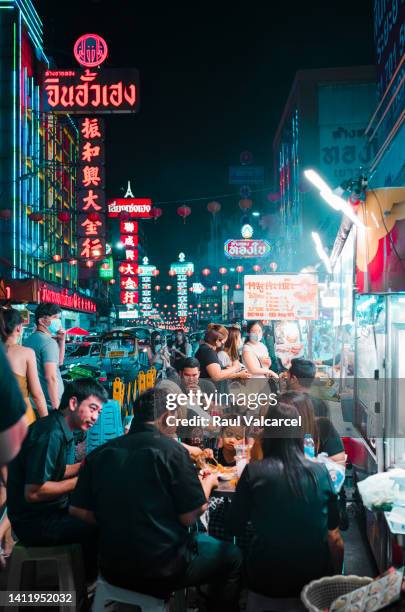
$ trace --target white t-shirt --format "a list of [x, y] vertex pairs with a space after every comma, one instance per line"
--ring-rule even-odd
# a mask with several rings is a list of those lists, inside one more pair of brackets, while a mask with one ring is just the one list
[[[265, 357], [269, 357], [269, 353], [267, 347], [261, 342], [253, 343], [249, 342], [245, 343], [243, 347], [242, 357], [242, 361], [249, 372], [249, 370], [244, 357], [246, 353], [250, 353], [250, 354], [255, 356], [257, 360], [257, 367], [264, 368], [268, 366], [262, 363], [261, 358]], [[268, 378], [263, 374], [252, 374], [252, 378]]]
[[225, 368], [232, 365], [232, 362], [228, 354], [223, 350], [222, 350], [217, 353], [217, 355], [219, 360], [221, 364], [222, 368]]

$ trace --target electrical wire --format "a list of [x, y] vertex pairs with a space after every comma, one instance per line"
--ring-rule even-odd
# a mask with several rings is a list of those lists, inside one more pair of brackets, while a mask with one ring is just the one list
[[[241, 197], [239, 192], [232, 192], [234, 193], [223, 194], [219, 195], [207, 196], [195, 198], [179, 198], [174, 200], [168, 201], [154, 201], [154, 205], [173, 204], [186, 203], [191, 202], [212, 200], [228, 198], [232, 197], [236, 197], [240, 199]], [[251, 193], [260, 193], [270, 190], [270, 186], [265, 188], [255, 190], [251, 190]]]

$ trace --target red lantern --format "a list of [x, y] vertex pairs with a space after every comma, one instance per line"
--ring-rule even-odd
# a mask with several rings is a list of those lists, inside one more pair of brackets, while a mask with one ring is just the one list
[[204, 276], [208, 276], [211, 272], [210, 269], [206, 268], [205, 267], [202, 271], [202, 273]]
[[160, 286], [158, 285], [155, 286], [155, 291], [159, 291], [160, 290]]
[[183, 218], [183, 219], [184, 224], [186, 219], [191, 213], [191, 208], [187, 206], [181, 206], [177, 208], [177, 214]]
[[219, 202], [213, 201], [207, 205], [207, 210], [214, 215], [220, 211], [221, 209], [221, 205]]
[[105, 264], [104, 262], [101, 266], [101, 269], [106, 270], [110, 269], [109, 268], [109, 264], [107, 261]]
[[95, 223], [100, 220], [100, 215], [96, 212], [92, 212], [87, 215], [87, 219], [93, 223]]
[[158, 269], [156, 269], [152, 272], [153, 276], [157, 277], [155, 276], [157, 276], [161, 273], [160, 272]]
[[186, 272], [186, 274], [189, 278], [190, 277], [193, 275], [193, 271], [189, 270]]
[[161, 208], [156, 207], [152, 207], [150, 211], [150, 215], [155, 221], [162, 216], [163, 212]]
[[29, 218], [33, 221], [38, 222], [42, 221], [44, 217], [42, 213], [38, 212], [32, 212], [31, 214], [30, 212]]
[[224, 290], [227, 291], [229, 290], [229, 285], [223, 285]]
[[173, 304], [172, 306], [174, 309], [177, 308], [176, 304]]
[[70, 261], [69, 259], [69, 264], [71, 265], [75, 265], [77, 264], [77, 260], [75, 259], [71, 259]]
[[53, 255], [52, 259], [56, 262], [60, 262], [61, 260], [61, 256], [57, 254]]
[[116, 281], [113, 277], [113, 279], [110, 279], [109, 283], [112, 285], [116, 283]]
[[86, 260], [86, 265], [88, 268], [92, 268], [94, 266], [94, 262], [92, 260], [88, 260], [87, 262]]
[[252, 206], [252, 200], [248, 198], [244, 198], [239, 201], [239, 206], [241, 210], [247, 210], [251, 208]]
[[269, 268], [270, 266], [270, 268], [274, 273], [277, 270], [278, 266], [276, 262], [271, 262]]
[[170, 269], [168, 273], [168, 275], [172, 277], [176, 275], [176, 271], [174, 269]]
[[236, 268], [236, 272], [240, 273], [243, 272], [244, 269], [243, 266], [239, 265]]
[[236, 284], [235, 287], [235, 289], [239, 290], [240, 288], [241, 290], [241, 285], [240, 284]]
[[57, 218], [59, 222], [63, 223], [67, 223], [69, 222], [71, 217], [69, 212], [65, 211], [62, 211], [58, 213]]
[[261, 266], [256, 264], [256, 265], [253, 266], [253, 270], [256, 272], [257, 272], [261, 270]]
[[212, 285], [212, 290], [215, 291], [219, 288], [215, 285], [213, 287]]
[[281, 196], [280, 192], [271, 192], [267, 194], [267, 199], [272, 202], [276, 202], [280, 200]]
[[166, 288], [167, 291], [169, 291], [173, 288], [172, 287], [171, 285], [167, 285]]
[[0, 219], [5, 220], [9, 220], [12, 216], [12, 210], [10, 209], [4, 209], [0, 210]]
[[219, 272], [222, 276], [223, 275], [227, 273], [227, 268], [223, 267], [219, 268]]

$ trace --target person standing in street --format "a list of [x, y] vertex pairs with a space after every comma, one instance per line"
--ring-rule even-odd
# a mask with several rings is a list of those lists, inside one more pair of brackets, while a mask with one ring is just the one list
[[[59, 366], [63, 364], [65, 349], [65, 333], [61, 325], [61, 310], [59, 306], [51, 303], [43, 303], [38, 306], [35, 312], [36, 331], [24, 342], [24, 346], [34, 349], [36, 357], [38, 373], [42, 389], [44, 393], [48, 410], [57, 410], [63, 393], [64, 387], [60, 371]], [[38, 406], [36, 408], [38, 412]]]
[[0, 337], [6, 351], [7, 357], [24, 398], [27, 408], [26, 415], [28, 424], [34, 422], [36, 418], [29, 396], [33, 398], [40, 417], [44, 417], [48, 415], [48, 411], [44, 394], [39, 380], [35, 353], [31, 348], [20, 346], [19, 341], [22, 333], [23, 323], [21, 314], [17, 309], [9, 308], [2, 308], [0, 311]]

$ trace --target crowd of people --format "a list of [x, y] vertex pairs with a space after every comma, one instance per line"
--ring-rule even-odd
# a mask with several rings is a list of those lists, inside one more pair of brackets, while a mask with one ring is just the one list
[[[290, 370], [282, 372], [263, 340], [263, 328], [260, 322], [250, 322], [244, 341], [239, 327], [211, 324], [193, 348], [182, 330], [177, 332], [169, 348], [159, 330], [152, 334], [149, 356], [150, 364], [165, 371], [165, 377], [135, 399], [130, 431], [96, 449], [80, 463], [68, 464], [75, 431], [87, 432], [97, 421], [108, 396], [102, 384], [89, 378], [63, 385], [59, 370], [64, 354], [64, 336], [60, 324], [60, 311], [56, 305], [41, 304], [35, 314], [36, 330], [21, 347], [19, 341], [23, 325], [19, 311], [2, 309], [0, 316], [0, 351], [2, 407], [0, 419], [0, 460], [2, 480], [0, 502], [7, 511], [0, 523], [0, 542], [7, 557], [16, 538], [24, 545], [53, 545], [81, 542], [88, 581], [99, 573], [113, 585], [165, 598], [176, 590], [197, 585], [210, 610], [237, 611], [242, 586], [272, 597], [298, 597], [303, 586], [317, 577], [342, 572], [343, 542], [340, 533], [341, 516], [338, 499], [325, 466], [304, 455], [304, 434], [312, 437], [316, 453], [326, 452], [330, 460], [343, 464], [345, 457], [342, 441], [329, 418], [327, 406], [311, 392], [317, 367], [306, 359], [292, 359]], [[206, 400], [218, 391], [246, 391], [251, 383], [274, 394], [278, 400], [261, 407], [261, 412], [281, 423], [297, 419], [302, 425], [291, 430], [284, 425], [251, 429], [232, 424], [231, 414], [245, 414], [247, 405], [221, 405]], [[214, 533], [209, 521], [211, 495], [218, 486], [218, 476], [208, 466], [217, 462], [224, 466], [235, 466], [237, 444], [250, 447], [250, 461], [241, 474], [224, 516], [223, 536]], [[184, 431], [168, 418], [174, 414], [185, 417], [205, 415], [208, 427]], [[227, 415], [229, 423], [218, 430], [209, 424], [214, 414]], [[187, 405], [178, 400], [174, 411], [168, 407], [168, 396], [188, 395]], [[239, 535], [248, 534], [247, 547], [237, 545]], [[203, 402], [192, 401], [200, 390]]]

